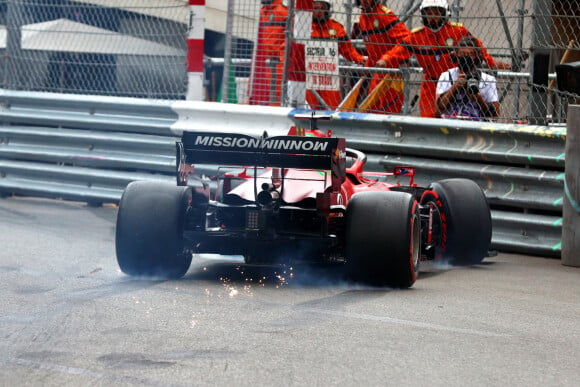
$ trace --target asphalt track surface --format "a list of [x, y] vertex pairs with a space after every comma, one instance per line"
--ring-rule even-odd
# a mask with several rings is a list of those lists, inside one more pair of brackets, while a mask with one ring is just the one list
[[157, 386], [290, 386], [580, 386], [580, 269], [562, 266], [559, 260], [502, 253], [473, 268], [423, 267], [420, 280], [409, 290], [362, 288], [343, 282], [328, 269], [298, 267], [246, 268], [237, 257], [195, 256], [193, 266], [183, 279], [175, 281], [134, 280], [120, 273], [114, 255], [115, 206], [89, 207], [82, 203], [26, 198], [0, 199], [0, 386], [89, 386], [134, 385]]

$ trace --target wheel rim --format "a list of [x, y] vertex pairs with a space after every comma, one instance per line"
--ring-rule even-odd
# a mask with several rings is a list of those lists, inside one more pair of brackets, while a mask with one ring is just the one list
[[412, 223], [411, 246], [410, 245], [411, 253], [410, 257], [412, 266], [413, 273], [414, 278], [418, 270], [418, 264], [419, 266], [421, 252], [420, 251], [421, 242], [420, 233], [420, 222], [418, 216], [414, 215], [412, 219]]
[[429, 227], [431, 234], [431, 239], [427, 241], [427, 245], [432, 245], [436, 246], [441, 244], [442, 232], [442, 222], [440, 210], [435, 201], [429, 201], [427, 204], [429, 208], [429, 220], [430, 224]]

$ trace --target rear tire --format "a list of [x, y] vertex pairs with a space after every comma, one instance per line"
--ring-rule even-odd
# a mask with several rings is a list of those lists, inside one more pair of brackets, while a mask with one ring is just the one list
[[399, 288], [407, 288], [412, 286], [417, 279], [420, 253], [420, 223], [417, 203], [409, 193], [388, 191], [359, 193], [353, 196], [348, 205], [346, 215], [346, 269], [348, 277], [353, 280], [362, 282], [375, 286], [387, 286]]
[[471, 265], [480, 263], [486, 256], [490, 246], [492, 233], [491, 215], [488, 203], [482, 190], [473, 180], [456, 178], [458, 179], [447, 179], [432, 183], [431, 190], [426, 192], [421, 199], [421, 205], [427, 205], [432, 202], [437, 206], [440, 214], [440, 240], [435, 249], [435, 259], [444, 259], [453, 265]]
[[180, 278], [188, 271], [192, 258], [192, 254], [184, 252], [184, 244], [183, 233], [186, 214], [191, 204], [192, 196], [191, 188], [150, 181], [137, 181], [129, 184], [124, 192], [119, 205], [116, 228], [116, 252], [118, 264], [123, 272], [131, 276], [165, 279], [175, 279]]

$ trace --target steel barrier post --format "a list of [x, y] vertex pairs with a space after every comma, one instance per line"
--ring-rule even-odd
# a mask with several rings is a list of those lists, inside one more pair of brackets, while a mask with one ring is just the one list
[[[230, 73], [232, 70], [235, 75], [235, 65], [233, 64], [231, 52], [232, 52], [232, 37], [234, 13], [234, 6], [235, 0], [229, 0], [227, 8], [226, 29], [225, 38], [224, 61], [224, 65], [222, 73], [222, 79], [221, 94], [222, 98], [221, 102], [226, 103], [232, 103], [229, 100]], [[237, 101], [241, 103], [246, 103], [246, 101]]]
[[[524, 38], [524, 17], [528, 12], [525, 8], [525, 0], [519, 0], [519, 5], [516, 11], [518, 15], [517, 32], [517, 46], [516, 50], [513, 54], [512, 58], [512, 71], [518, 72], [521, 71], [522, 66], [522, 62], [524, 61], [523, 38]], [[518, 79], [517, 85], [514, 96], [514, 113], [516, 117], [520, 118], [520, 101], [521, 85]]]
[[404, 99], [402, 110], [403, 115], [408, 115], [411, 113], [410, 88], [410, 72], [407, 67], [406, 69], [404, 66], [401, 70], [404, 82], [404, 87], [403, 91]]
[[288, 86], [289, 102], [291, 106], [299, 108], [306, 108], [306, 74], [304, 53], [304, 43], [311, 39], [312, 29], [311, 31], [312, 18], [313, 0], [295, 0], [295, 18], [293, 30], [293, 37], [291, 53], [293, 62], [292, 69], [288, 74]]
[[22, 40], [22, 25], [25, 24], [23, 18], [25, 13], [24, 6], [27, 5], [23, 2], [8, 1], [7, 8], [6, 45], [6, 50], [3, 58], [5, 63], [4, 68], [3, 87], [10, 89], [17, 89], [19, 86], [19, 81], [21, 72], [18, 62], [21, 61], [22, 55], [21, 38]]
[[547, 105], [547, 92], [549, 68], [550, 45], [549, 41], [551, 24], [551, 20], [552, 0], [535, 0], [533, 5], [532, 34], [531, 61], [530, 65], [531, 81], [531, 91], [529, 95], [529, 123], [536, 125], [546, 125]]
[[189, 35], [187, 40], [188, 48], [187, 61], [188, 85], [186, 99], [191, 100], [200, 101], [204, 100], [204, 39], [205, 17], [205, 0], [189, 0], [190, 17], [189, 24]]
[[568, 109], [568, 113], [565, 155], [565, 181], [564, 185], [565, 193], [565, 198], [563, 206], [562, 247], [562, 265], [580, 267], [580, 105], [569, 105]]

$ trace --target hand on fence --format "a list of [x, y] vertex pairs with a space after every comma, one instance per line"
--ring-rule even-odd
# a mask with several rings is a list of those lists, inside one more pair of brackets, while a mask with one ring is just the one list
[[383, 68], [387, 67], [387, 62], [385, 60], [381, 59], [379, 59], [375, 64], [376, 67], [383, 67]]

